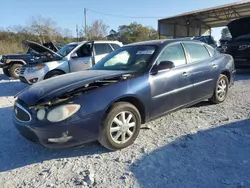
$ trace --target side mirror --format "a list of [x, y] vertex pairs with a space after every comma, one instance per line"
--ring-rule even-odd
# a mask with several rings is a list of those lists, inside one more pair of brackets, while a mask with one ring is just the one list
[[161, 61], [157, 67], [158, 71], [163, 70], [171, 69], [175, 67], [174, 63], [171, 61]]
[[73, 58], [77, 58], [78, 57], [77, 53], [72, 53], [70, 57]]
[[154, 75], [158, 73], [158, 71], [171, 69], [175, 67], [174, 63], [171, 61], [162, 61], [157, 65], [155, 65], [151, 71], [151, 74]]

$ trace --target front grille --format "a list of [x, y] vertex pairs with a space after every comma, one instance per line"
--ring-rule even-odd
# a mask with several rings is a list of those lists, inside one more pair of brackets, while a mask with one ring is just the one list
[[16, 119], [23, 122], [27, 122], [31, 121], [31, 115], [28, 110], [27, 110], [22, 106], [20, 104], [16, 103], [14, 107], [14, 111]]

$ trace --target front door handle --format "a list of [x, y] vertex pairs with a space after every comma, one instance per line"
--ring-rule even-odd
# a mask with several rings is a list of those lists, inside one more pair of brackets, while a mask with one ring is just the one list
[[187, 72], [183, 72], [182, 75], [184, 77], [186, 77], [190, 74]]
[[213, 63], [212, 68], [216, 69], [214, 68], [217, 68], [217, 66], [218, 65], [214, 64]]

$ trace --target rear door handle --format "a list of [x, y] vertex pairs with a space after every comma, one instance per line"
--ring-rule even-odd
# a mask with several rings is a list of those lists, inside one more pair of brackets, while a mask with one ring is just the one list
[[183, 72], [182, 75], [184, 77], [186, 77], [190, 74], [187, 72]]

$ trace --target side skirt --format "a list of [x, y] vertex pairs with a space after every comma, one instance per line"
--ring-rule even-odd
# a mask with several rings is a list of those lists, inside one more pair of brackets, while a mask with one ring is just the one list
[[172, 113], [181, 109], [186, 108], [192, 106], [196, 104], [212, 97], [212, 95], [209, 95], [205, 97], [199, 99], [186, 104], [182, 105], [178, 107], [165, 112], [165, 113], [158, 115], [154, 117], [150, 118], [146, 120], [146, 123], [154, 120], [164, 116], [168, 114]]

